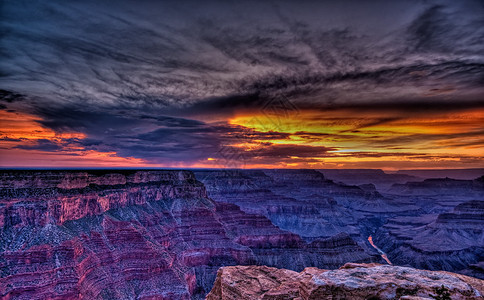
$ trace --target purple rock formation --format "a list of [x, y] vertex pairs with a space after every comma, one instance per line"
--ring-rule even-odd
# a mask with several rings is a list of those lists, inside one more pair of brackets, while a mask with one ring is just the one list
[[394, 264], [405, 265], [434, 270], [443, 270], [459, 272], [484, 279], [484, 272], [482, 272], [482, 263], [484, 259], [484, 201], [476, 200], [457, 205], [452, 212], [444, 213], [434, 216], [429, 216], [411, 219], [407, 218], [393, 218], [379, 230], [375, 238], [376, 243], [385, 251], [390, 259]]
[[300, 270], [308, 266], [335, 268], [350, 260], [363, 262], [380, 261], [378, 256], [361, 248], [350, 236], [343, 234], [308, 244], [299, 235], [279, 229], [263, 215], [248, 214], [233, 204], [216, 202], [208, 198], [204, 186], [188, 171], [37, 171], [7, 172], [0, 173], [0, 279], [0, 296], [6, 298], [30, 299], [61, 298], [110, 299], [141, 298], [186, 299], [204, 297], [211, 288], [219, 267], [230, 265], [263, 264]]
[[320, 172], [323, 173], [326, 178], [337, 182], [341, 182], [348, 185], [357, 185], [359, 186], [369, 184], [373, 184], [380, 192], [384, 192], [390, 188], [394, 184], [398, 183], [403, 184], [410, 181], [418, 181], [418, 177], [405, 174], [396, 174], [386, 173], [382, 170], [378, 169], [321, 169]]

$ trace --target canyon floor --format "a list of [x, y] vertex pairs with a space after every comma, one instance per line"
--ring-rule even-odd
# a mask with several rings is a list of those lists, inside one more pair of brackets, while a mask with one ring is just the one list
[[0, 299], [203, 299], [212, 289], [220, 267], [241, 265], [261, 266], [302, 272], [308, 268], [337, 269], [348, 263], [375, 263], [399, 267], [452, 272], [484, 279], [484, 170], [437, 172], [397, 172], [392, 174], [377, 170], [125, 170], [0, 170]]

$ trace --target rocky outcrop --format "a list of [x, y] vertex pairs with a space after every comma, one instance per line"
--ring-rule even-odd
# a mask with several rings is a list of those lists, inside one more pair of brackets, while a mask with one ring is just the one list
[[358, 264], [348, 263], [339, 269], [330, 271], [313, 268], [308, 268], [299, 273], [288, 270], [271, 268], [264, 266], [242, 266], [222, 267], [217, 274], [217, 278], [213, 287], [206, 299], [211, 300], [298, 299], [453, 299], [482, 299], [484, 292], [484, 281], [470, 277], [452, 273], [420, 270], [411, 268], [373, 264]]

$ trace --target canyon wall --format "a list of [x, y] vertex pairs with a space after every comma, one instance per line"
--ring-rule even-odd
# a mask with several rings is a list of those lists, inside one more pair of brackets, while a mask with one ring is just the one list
[[92, 170], [88, 171], [2, 171], [0, 175], [0, 299], [64, 299], [73, 298], [96, 299], [202, 299], [212, 287], [217, 271], [221, 266], [261, 264], [300, 271], [306, 267], [336, 268], [348, 261], [370, 262], [382, 260], [376, 254], [363, 248], [345, 233], [309, 241], [296, 234], [277, 227], [264, 214], [248, 213], [235, 204], [217, 201], [208, 197], [204, 185], [189, 171]]
[[[373, 242], [382, 249], [392, 263], [433, 270], [445, 270], [484, 278], [483, 260], [484, 244], [482, 229], [484, 225], [484, 218], [476, 201], [484, 200], [484, 190], [483, 177], [472, 180], [457, 180], [446, 178], [423, 179], [415, 182], [416, 178], [405, 175], [388, 176], [379, 170], [320, 170], [215, 170], [211, 171], [195, 171], [195, 176], [205, 184], [209, 196], [218, 201], [235, 204], [248, 213], [255, 213], [266, 216], [276, 226], [300, 236], [307, 242], [330, 237], [342, 233], [347, 235], [368, 253], [377, 253], [368, 242], [368, 237], [373, 235]], [[384, 192], [377, 191], [369, 182], [375, 181], [375, 185], [381, 178], [387, 185], [390, 180], [402, 180], [406, 178], [413, 180], [405, 183], [397, 183]], [[341, 183], [328, 179], [323, 172], [328, 172], [330, 176], [341, 175], [357, 183], [367, 183], [357, 186]]]
[[376, 232], [375, 240], [388, 255], [393, 263], [400, 265], [411, 265], [419, 268], [455, 271], [484, 279], [484, 200], [474, 200], [459, 204], [450, 212], [440, 214], [436, 216], [409, 219], [398, 217], [391, 219]]
[[334, 182], [315, 170], [199, 170], [193, 171], [167, 170], [61, 170], [55, 171], [0, 171], [0, 299], [66, 299], [73, 298], [96, 299], [201, 299], [210, 291], [220, 267], [239, 265], [262, 265], [301, 272], [308, 267], [335, 269], [350, 261], [358, 263], [385, 262], [368, 241], [370, 234], [376, 246], [384, 251], [393, 264], [433, 270], [444, 270], [484, 278], [483, 203], [484, 186], [481, 178], [470, 180], [435, 179], [396, 185], [386, 192], [379, 192], [370, 184], [355, 186]]

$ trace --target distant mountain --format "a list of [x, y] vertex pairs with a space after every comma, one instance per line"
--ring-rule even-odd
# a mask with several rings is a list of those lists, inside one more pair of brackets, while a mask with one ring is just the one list
[[394, 184], [388, 191], [389, 193], [405, 195], [438, 195], [453, 196], [464, 195], [468, 197], [484, 197], [484, 176], [483, 176], [473, 180], [462, 180], [447, 178], [432, 178], [417, 182], [408, 182], [404, 184]]
[[474, 168], [470, 169], [431, 169], [409, 170], [398, 170], [395, 174], [407, 175], [419, 177], [426, 179], [431, 178], [446, 178], [446, 177], [454, 179], [469, 180], [477, 178], [484, 175], [484, 168]]
[[326, 178], [337, 182], [341, 182], [348, 185], [356, 185], [373, 184], [380, 192], [384, 192], [394, 184], [397, 183], [405, 183], [409, 181], [418, 181], [420, 177], [404, 174], [396, 174], [386, 173], [380, 169], [319, 169], [320, 172], [323, 173]]

